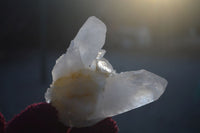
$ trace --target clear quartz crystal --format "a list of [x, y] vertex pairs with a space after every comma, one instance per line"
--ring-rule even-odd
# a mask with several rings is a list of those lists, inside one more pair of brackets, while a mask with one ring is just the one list
[[105, 50], [102, 49], [105, 41], [106, 32], [106, 28], [105, 24], [95, 17], [90, 17], [80, 29], [77, 35], [71, 43], [66, 53], [61, 56], [57, 61], [52, 71], [53, 82], [45, 94], [45, 98], [48, 103], [50, 103], [57, 109], [59, 118], [62, 123], [68, 126], [75, 127], [84, 127], [93, 125], [105, 118], [117, 115], [157, 100], [163, 93], [167, 85], [167, 81], [165, 79], [145, 70], [133, 71], [118, 73], [116, 73], [109, 61], [104, 58]]

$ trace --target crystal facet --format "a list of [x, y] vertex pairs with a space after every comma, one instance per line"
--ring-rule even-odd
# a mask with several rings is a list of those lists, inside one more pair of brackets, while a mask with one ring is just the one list
[[90, 17], [86, 22], [81, 28], [78, 33], [74, 39], [74, 45], [79, 49], [81, 58], [85, 67], [89, 67], [92, 63], [92, 61], [96, 59], [97, 56], [99, 51], [100, 51], [103, 46], [105, 42], [106, 32], [106, 27], [104, 23], [95, 17]]

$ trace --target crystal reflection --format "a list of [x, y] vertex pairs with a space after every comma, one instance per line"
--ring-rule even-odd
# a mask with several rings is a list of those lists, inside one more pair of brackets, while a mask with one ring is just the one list
[[100, 60], [99, 62], [98, 60], [97, 67], [101, 72], [111, 73], [112, 71], [112, 66], [107, 62], [103, 60]]
[[134, 101], [135, 101], [134, 105], [135, 107], [139, 107], [145, 105], [145, 104], [153, 102], [154, 96], [153, 98], [153, 93], [151, 91], [147, 90], [139, 90], [135, 96]]

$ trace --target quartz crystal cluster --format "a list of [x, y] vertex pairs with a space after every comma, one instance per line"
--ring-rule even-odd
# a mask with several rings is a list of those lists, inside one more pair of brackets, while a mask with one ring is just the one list
[[53, 82], [52, 83], [45, 94], [45, 100], [57, 109], [59, 120], [64, 124], [71, 127], [84, 127], [91, 126], [108, 117], [114, 116], [144, 105], [157, 100], [163, 93], [166, 87], [167, 83], [165, 79], [145, 70], [132, 71], [116, 73], [111, 64], [103, 57], [106, 51], [102, 49], [105, 42], [106, 32], [106, 25], [96, 17], [90, 17], [81, 28], [67, 50], [67, 52], [57, 59], [56, 63], [52, 71]]

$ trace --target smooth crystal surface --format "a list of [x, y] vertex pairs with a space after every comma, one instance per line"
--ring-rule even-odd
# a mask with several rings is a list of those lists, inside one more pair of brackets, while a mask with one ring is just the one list
[[106, 27], [104, 23], [100, 20], [95, 17], [90, 17], [86, 22], [81, 28], [78, 33], [74, 39], [74, 44], [76, 48], [77, 46], [80, 52], [80, 55], [84, 65], [86, 66], [84, 67], [89, 67], [96, 58], [99, 52], [103, 46], [105, 42], [106, 32]]
[[157, 100], [163, 93], [166, 87], [167, 83], [167, 81], [159, 76], [145, 70], [138, 70], [140, 71], [135, 71], [125, 72], [118, 74], [116, 74], [107, 78], [106, 83], [105, 90], [103, 94], [102, 98], [99, 99], [98, 107], [99, 109], [95, 117], [99, 118], [104, 117], [112, 116], [126, 112]]

